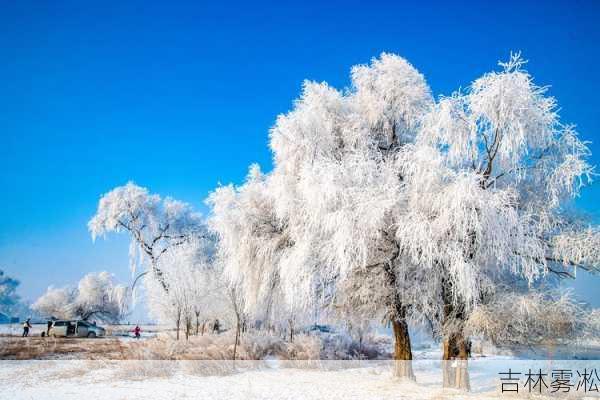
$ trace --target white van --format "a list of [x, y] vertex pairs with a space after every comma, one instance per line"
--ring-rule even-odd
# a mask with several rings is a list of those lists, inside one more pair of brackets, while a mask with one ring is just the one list
[[105, 329], [97, 325], [81, 320], [58, 320], [53, 322], [49, 332], [49, 336], [56, 337], [85, 337], [92, 338], [105, 336]]

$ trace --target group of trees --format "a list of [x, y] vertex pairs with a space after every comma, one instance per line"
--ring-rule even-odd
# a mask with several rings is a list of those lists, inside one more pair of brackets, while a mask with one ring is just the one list
[[[371, 63], [352, 68], [350, 88], [340, 91], [324, 83], [304, 82], [302, 94], [289, 113], [279, 116], [269, 136], [275, 167], [268, 174], [253, 165], [244, 184], [218, 187], [206, 200], [212, 211], [206, 222], [186, 204], [168, 198], [164, 200], [131, 183], [105, 194], [89, 227], [94, 237], [113, 231], [127, 231], [131, 236], [133, 264], [146, 263], [145, 281], [152, 313], [186, 328], [186, 334], [209, 318], [228, 314], [239, 330], [249, 321], [265, 329], [287, 329], [292, 341], [294, 328], [317, 315], [326, 315], [362, 329], [364, 321], [379, 318], [392, 326], [395, 340], [395, 360], [412, 360], [409, 324], [424, 323], [443, 342], [444, 360], [468, 358], [468, 334], [481, 334], [498, 342], [537, 340], [553, 334], [571, 337], [581, 330], [580, 303], [554, 290], [556, 279], [574, 276], [577, 269], [600, 271], [600, 231], [572, 210], [572, 201], [595, 174], [588, 160], [590, 152], [573, 127], [560, 122], [556, 101], [523, 69], [524, 62], [518, 55], [449, 97], [434, 98], [422, 74], [401, 57], [385, 53]], [[553, 310], [569, 313], [569, 319], [538, 321]], [[403, 362], [397, 372], [399, 376], [413, 377], [410, 362]]]
[[26, 316], [29, 311], [29, 307], [25, 304], [17, 293], [17, 289], [20, 283], [18, 280], [6, 275], [2, 269], [0, 269], [0, 312], [9, 318]]
[[231, 311], [227, 306], [226, 288], [219, 271], [214, 264], [210, 255], [214, 248], [214, 241], [195, 238], [168, 251], [159, 263], [164, 279], [168, 286], [166, 292], [156, 279], [146, 279], [146, 293], [150, 312], [157, 320], [167, 322], [175, 325], [178, 340], [182, 328], [187, 339], [192, 334], [204, 334], [207, 328], [212, 330], [212, 324], [219, 318], [223, 320], [232, 318]]
[[[524, 62], [518, 55], [473, 82], [466, 90], [435, 100], [423, 76], [403, 58], [385, 53], [370, 64], [353, 67], [350, 88], [340, 92], [325, 83], [305, 82], [302, 94], [290, 112], [279, 117], [269, 136], [275, 167], [266, 175], [253, 165], [245, 184], [218, 188], [208, 200], [212, 207], [211, 226], [219, 234], [218, 255], [228, 276], [240, 283], [247, 294], [247, 306], [252, 314], [264, 314], [272, 302], [281, 302], [279, 309], [293, 318], [301, 311], [330, 308], [368, 317], [378, 316], [393, 325], [396, 360], [412, 359], [408, 323], [424, 321], [444, 344], [444, 359], [467, 359], [469, 343], [465, 336], [465, 327], [498, 339], [505, 336], [489, 330], [492, 325], [478, 326], [483, 308], [503, 310], [509, 301], [542, 302], [549, 313], [562, 302], [552, 300], [552, 278], [574, 275], [577, 268], [598, 272], [600, 232], [571, 210], [572, 200], [593, 177], [593, 167], [587, 162], [590, 152], [573, 127], [560, 122], [555, 101], [523, 68]], [[553, 330], [545, 335], [564, 333], [567, 337], [578, 332], [574, 323], [569, 329]], [[404, 363], [398, 374], [412, 377], [411, 363]], [[507, 319], [499, 329], [520, 324]], [[508, 319], [518, 314], [500, 313]]]
[[130, 304], [130, 290], [128, 286], [117, 284], [113, 275], [105, 271], [104, 272], [88, 274], [80, 280], [76, 287], [69, 286], [61, 288], [49, 287], [46, 292], [32, 305], [32, 309], [36, 311], [41, 315], [48, 318], [67, 319], [79, 318], [87, 320], [92, 318], [107, 322], [119, 322], [127, 312]]
[[215, 259], [216, 237], [209, 230], [201, 215], [193, 210], [189, 204], [169, 198], [163, 198], [131, 182], [106, 193], [100, 200], [97, 212], [88, 224], [93, 240], [110, 232], [124, 232], [130, 235], [130, 264], [135, 276], [131, 289], [133, 297], [139, 281], [143, 281], [145, 285], [147, 304], [151, 315], [161, 322], [174, 325], [178, 340], [182, 329], [187, 339], [192, 334], [204, 334], [208, 324], [214, 324], [214, 320], [233, 321], [239, 308], [231, 295], [231, 287], [222, 276], [222, 269]]

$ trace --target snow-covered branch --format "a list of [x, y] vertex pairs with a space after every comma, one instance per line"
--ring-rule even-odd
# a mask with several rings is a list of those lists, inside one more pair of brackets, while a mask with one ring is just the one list
[[88, 222], [88, 227], [93, 239], [111, 232], [126, 232], [131, 235], [130, 260], [132, 271], [135, 272], [137, 264], [147, 261], [155, 277], [160, 283], [164, 290], [168, 292], [168, 286], [158, 265], [158, 261], [170, 248], [178, 246], [195, 237], [206, 237], [207, 233], [200, 214], [193, 211], [190, 205], [168, 197], [163, 199], [159, 195], [151, 194], [145, 189], [130, 182], [125, 185], [115, 188], [100, 199], [96, 215]]

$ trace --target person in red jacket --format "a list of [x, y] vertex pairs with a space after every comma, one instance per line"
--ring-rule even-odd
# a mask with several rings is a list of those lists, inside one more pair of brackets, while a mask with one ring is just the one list
[[139, 339], [141, 335], [140, 336], [141, 330], [141, 329], [137, 324], [133, 331], [136, 338]]

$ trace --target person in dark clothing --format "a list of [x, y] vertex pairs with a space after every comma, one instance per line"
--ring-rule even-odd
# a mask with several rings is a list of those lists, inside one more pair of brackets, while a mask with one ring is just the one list
[[220, 324], [218, 319], [215, 319], [213, 327], [213, 333], [219, 333], [220, 331]]
[[32, 327], [30, 323], [30, 319], [28, 319], [24, 322], [23, 327], [23, 332], [22, 337], [28, 337], [30, 328]]
[[52, 320], [48, 320], [47, 323], [47, 327], [46, 336], [49, 336], [50, 334], [50, 329], [52, 326], [53, 322]]
[[67, 330], [66, 332], [67, 336], [71, 335], [75, 335], [76, 331], [76, 327], [71, 321], [67, 322]]

